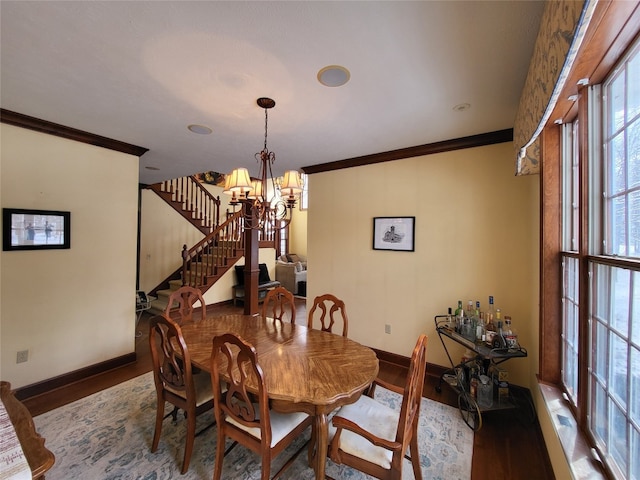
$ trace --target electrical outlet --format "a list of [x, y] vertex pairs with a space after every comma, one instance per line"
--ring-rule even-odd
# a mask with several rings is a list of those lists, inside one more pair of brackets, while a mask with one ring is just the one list
[[385, 333], [387, 334], [391, 334], [391, 325], [389, 324], [385, 324]]
[[29, 351], [27, 350], [17, 351], [16, 363], [23, 363], [28, 361]]

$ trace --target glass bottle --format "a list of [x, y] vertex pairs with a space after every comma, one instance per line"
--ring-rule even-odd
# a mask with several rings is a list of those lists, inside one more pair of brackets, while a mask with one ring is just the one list
[[473, 318], [475, 310], [474, 309], [472, 300], [469, 300], [466, 309], [466, 315], [467, 315], [469, 319]]
[[494, 335], [496, 334], [497, 328], [494, 322], [495, 312], [493, 300], [493, 296], [489, 296], [489, 306], [485, 315], [486, 326], [485, 327], [485, 336], [486, 342], [490, 347], [492, 344]]
[[505, 315], [504, 320], [505, 325], [504, 326], [504, 330], [505, 340], [508, 348], [518, 348], [517, 334], [515, 330], [512, 325], [512, 320], [510, 316]]
[[493, 337], [492, 344], [492, 348], [496, 349], [497, 348], [505, 348], [506, 344], [504, 336], [503, 328], [503, 324], [502, 321], [498, 321], [497, 324], [497, 331], [495, 335]]
[[462, 326], [463, 326], [464, 312], [462, 304], [462, 300], [458, 300], [458, 306], [455, 311], [456, 323], [456, 331], [461, 334]]
[[481, 344], [484, 340], [485, 331], [485, 327], [482, 314], [480, 311], [480, 302], [476, 300], [476, 305], [474, 313], [475, 325], [476, 325], [475, 338], [476, 344]]
[[487, 323], [493, 323], [495, 319], [495, 315], [494, 298], [493, 296], [489, 296], [489, 305], [485, 315], [485, 320], [486, 318]]
[[510, 334], [512, 333], [511, 326], [511, 318], [510, 316], [506, 316], [504, 317], [503, 330], [503, 334], [506, 335]]

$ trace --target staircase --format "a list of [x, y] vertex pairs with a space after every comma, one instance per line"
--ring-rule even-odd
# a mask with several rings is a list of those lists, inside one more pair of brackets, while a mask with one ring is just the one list
[[[174, 272], [148, 293], [152, 298], [150, 312], [161, 313], [166, 309], [169, 295], [183, 285], [188, 285], [200, 289], [203, 294], [210, 288], [243, 256], [245, 251], [243, 218], [240, 211], [235, 213], [225, 212], [225, 221], [220, 225], [220, 198], [213, 195], [193, 176], [170, 180], [147, 187], [154, 191], [169, 205], [206, 236], [190, 249], [184, 244], [181, 254], [181, 263]], [[274, 229], [260, 232], [261, 246], [274, 246], [276, 237]]]

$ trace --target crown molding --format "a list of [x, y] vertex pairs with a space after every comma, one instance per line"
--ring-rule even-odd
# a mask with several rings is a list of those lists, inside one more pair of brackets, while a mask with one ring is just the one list
[[445, 152], [513, 141], [513, 128], [503, 130], [443, 141], [374, 154], [304, 167], [302, 169], [305, 174], [311, 174], [367, 165]]
[[141, 147], [76, 129], [22, 114], [4, 109], [0, 109], [0, 122], [72, 140], [140, 157], [149, 150], [147, 148]]

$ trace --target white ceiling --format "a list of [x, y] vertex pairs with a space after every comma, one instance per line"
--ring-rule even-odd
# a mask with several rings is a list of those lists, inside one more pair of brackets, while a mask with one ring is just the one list
[[[1, 30], [1, 108], [150, 149], [141, 157], [140, 182], [150, 183], [209, 170], [225, 173], [237, 166], [245, 166], [256, 176], [255, 154], [264, 144], [264, 111], [255, 104], [258, 97], [270, 96], [277, 104], [269, 113], [268, 148], [276, 153], [275, 174], [291, 169], [512, 128], [544, 5], [542, 1], [258, 1], [0, 1]], [[350, 70], [352, 79], [343, 87], [324, 87], [315, 78], [320, 69], [336, 63]], [[188, 124], [203, 124], [213, 129], [212, 135], [198, 135], [187, 131]], [[465, 112], [453, 109], [464, 102], [471, 105]]]

